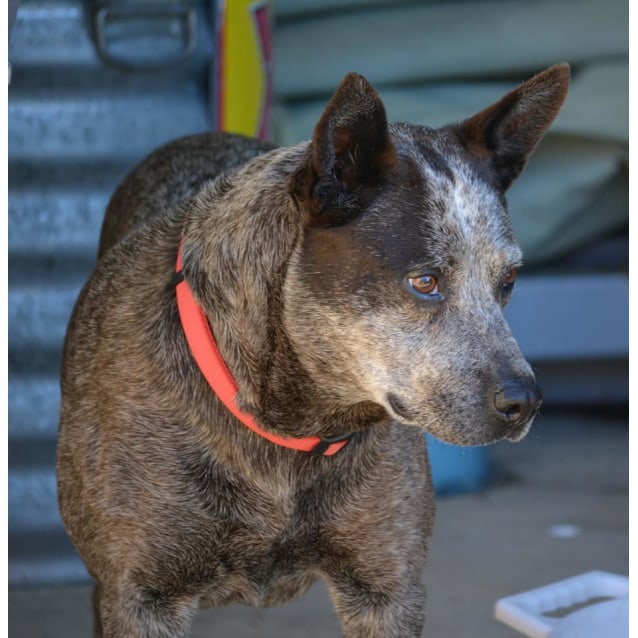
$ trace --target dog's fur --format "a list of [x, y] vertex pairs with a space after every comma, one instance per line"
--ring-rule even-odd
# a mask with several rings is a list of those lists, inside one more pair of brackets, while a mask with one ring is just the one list
[[[540, 74], [464, 123], [436, 130], [404, 123], [388, 125], [381, 100], [365, 79], [352, 73], [344, 79], [316, 127], [312, 141], [278, 149], [235, 135], [204, 135], [177, 140], [148, 157], [119, 187], [106, 212], [96, 270], [83, 290], [72, 315], [64, 348], [58, 470], [60, 508], [68, 531], [95, 580], [96, 636], [184, 636], [198, 607], [234, 603], [277, 605], [302, 594], [318, 575], [326, 580], [346, 637], [421, 636], [425, 599], [421, 578], [434, 518], [433, 492], [423, 435], [424, 430], [452, 443], [479, 444], [524, 437], [538, 405], [531, 369], [522, 356], [501, 314], [511, 289], [505, 275], [522, 260], [506, 211], [504, 194], [557, 114], [567, 91], [570, 70], [562, 64]], [[221, 352], [239, 387], [237, 402], [267, 430], [292, 437], [354, 435], [334, 457], [319, 456], [275, 446], [238, 422], [215, 396], [192, 359], [178, 317], [173, 276], [180, 237], [184, 237], [184, 275], [210, 323]], [[406, 278], [428, 274], [438, 277], [438, 294], [417, 297]], [[509, 391], [525, 397], [510, 409], [497, 399]]]

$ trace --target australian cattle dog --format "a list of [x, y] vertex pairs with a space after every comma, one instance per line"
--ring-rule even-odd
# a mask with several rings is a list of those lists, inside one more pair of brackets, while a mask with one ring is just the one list
[[351, 73], [343, 79], [307, 142], [279, 149], [238, 135], [212, 134], [182, 138], [151, 154], [124, 181], [113, 196], [104, 220], [97, 266], [75, 306], [65, 341], [58, 457], [59, 502], [66, 528], [96, 583], [94, 597], [96, 636], [128, 638], [185, 636], [197, 608], [232, 604], [275, 606], [302, 595], [318, 576], [325, 580], [346, 638], [422, 636], [426, 599], [421, 579], [435, 517], [424, 431], [452, 444], [475, 445], [524, 437], [542, 401], [535, 380], [503, 317], [522, 258], [506, 208], [505, 193], [558, 113], [570, 84], [568, 65], [546, 69], [468, 120], [440, 128], [387, 121], [383, 101], [364, 77]]

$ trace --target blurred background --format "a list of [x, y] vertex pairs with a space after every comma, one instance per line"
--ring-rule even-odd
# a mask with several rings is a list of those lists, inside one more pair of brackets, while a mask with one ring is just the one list
[[[498, 597], [592, 568], [627, 573], [628, 233], [628, 2], [620, 0], [317, 0], [269, 2], [172, 0], [88, 1], [73, 0], [9, 1], [9, 14], [9, 568], [11, 636], [73, 635], [55, 624], [73, 618], [79, 636], [88, 622], [87, 575], [64, 532], [57, 510], [54, 470], [59, 397], [58, 374], [65, 326], [79, 290], [94, 267], [102, 215], [114, 187], [149, 151], [178, 136], [212, 130], [231, 130], [286, 144], [309, 138], [325, 104], [345, 73], [354, 70], [366, 76], [382, 95], [390, 120], [440, 125], [467, 118], [546, 66], [565, 61], [572, 65], [572, 86], [563, 110], [507, 199], [526, 263], [507, 314], [515, 336], [537, 372], [545, 400], [543, 414], [525, 443], [468, 450], [429, 441], [440, 508], [429, 579], [432, 635], [516, 636], [492, 621], [490, 604]], [[221, 616], [236, 635], [282, 636], [299, 620], [308, 631], [308, 615], [329, 608], [325, 592], [318, 590], [304, 604], [268, 617], [244, 611], [235, 628], [233, 616]], [[317, 636], [339, 631], [331, 611], [316, 616]], [[485, 621], [486, 633], [477, 630], [477, 616]]]

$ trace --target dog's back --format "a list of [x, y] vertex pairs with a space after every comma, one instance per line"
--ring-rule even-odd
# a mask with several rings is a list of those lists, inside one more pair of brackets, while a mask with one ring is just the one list
[[98, 259], [134, 227], [152, 217], [177, 208], [182, 202], [195, 194], [207, 180], [213, 179], [223, 172], [235, 168], [257, 155], [273, 148], [273, 145], [240, 135], [223, 133], [209, 133], [184, 137], [173, 141], [156, 150], [141, 162], [121, 183], [110, 200], [103, 223], [98, 252]]

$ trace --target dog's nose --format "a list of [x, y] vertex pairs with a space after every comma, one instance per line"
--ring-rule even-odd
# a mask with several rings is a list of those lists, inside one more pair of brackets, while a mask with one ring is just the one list
[[522, 424], [527, 422], [539, 409], [542, 402], [542, 396], [535, 382], [531, 379], [521, 378], [504, 383], [495, 394], [494, 399], [494, 405], [499, 415], [503, 420], [513, 424]]

